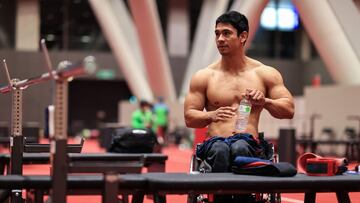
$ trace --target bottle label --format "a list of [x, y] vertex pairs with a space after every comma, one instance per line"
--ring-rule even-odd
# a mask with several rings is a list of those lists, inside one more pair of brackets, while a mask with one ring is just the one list
[[251, 107], [249, 106], [241, 105], [239, 106], [240, 110], [239, 108], [240, 112], [250, 113], [251, 109]]

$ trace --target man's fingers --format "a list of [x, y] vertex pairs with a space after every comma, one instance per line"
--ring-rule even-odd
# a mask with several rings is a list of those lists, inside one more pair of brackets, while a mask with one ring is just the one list
[[235, 112], [233, 111], [221, 111], [219, 115], [232, 117], [233, 116], [235, 115]]
[[254, 90], [255, 89], [247, 88], [246, 91], [246, 93], [248, 93]]
[[[221, 109], [220, 108], [216, 114], [216, 117], [219, 119], [223, 120], [224, 119], [228, 119], [233, 117], [234, 115], [235, 117], [235, 112], [232, 110], [226, 109], [228, 110]], [[232, 109], [231, 107], [230, 109]]]
[[260, 100], [262, 98], [262, 94], [259, 90], [258, 93], [257, 91], [253, 97], [254, 100]]
[[236, 110], [236, 108], [231, 106], [226, 106], [224, 107], [220, 107], [219, 110], [224, 111], [232, 111], [232, 112]]

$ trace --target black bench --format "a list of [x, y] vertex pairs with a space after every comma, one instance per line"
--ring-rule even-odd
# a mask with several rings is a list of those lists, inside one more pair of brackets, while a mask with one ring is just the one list
[[343, 175], [328, 177], [316, 177], [299, 174], [294, 177], [268, 177], [260, 176], [240, 175], [229, 173], [186, 174], [185, 173], [149, 173], [140, 175], [148, 179], [148, 189], [151, 193], [158, 194], [229, 194], [252, 193], [305, 193], [305, 202], [310, 203], [315, 202], [317, 192], [335, 192], [339, 202], [344, 203], [350, 202], [348, 192], [360, 191], [360, 175]]
[[[350, 202], [348, 192], [353, 192], [360, 191], [360, 176], [356, 175], [343, 175], [328, 177], [321, 177], [307, 176], [299, 174], [294, 177], [267, 177], [261, 176], [239, 175], [228, 173], [191, 174], [181, 173], [147, 173], [145, 174], [136, 174], [116, 175], [115, 189], [106, 191], [103, 187], [106, 183], [104, 175], [92, 175], [70, 176], [67, 178], [68, 194], [72, 194], [71, 190], [78, 195], [80, 190], [86, 192], [83, 194], [102, 194], [111, 191], [107, 196], [117, 196], [112, 193], [127, 194], [135, 194], [135, 202], [143, 202], [143, 194], [152, 194], [156, 195], [169, 194], [202, 194], [206, 193], [213, 194], [235, 194], [261, 192], [282, 193], [305, 193], [305, 203], [315, 202], [316, 193], [323, 192], [335, 192], [339, 202], [344, 203]], [[0, 176], [0, 189], [10, 189], [14, 188], [29, 189], [38, 189], [47, 190], [52, 187], [50, 176], [29, 176], [9, 175], [7, 176]]]
[[[68, 153], [68, 159], [69, 163], [73, 162], [96, 162], [107, 161], [105, 162], [114, 161], [136, 161], [140, 159], [140, 158], [144, 159], [144, 165], [147, 169], [148, 172], [165, 172], [165, 163], [169, 156], [163, 154], [157, 153], [132, 154], [107, 153], [81, 153], [83, 154], [75, 153]], [[23, 153], [23, 164], [50, 164], [50, 153]], [[10, 160], [10, 154], [0, 154], [0, 173], [3, 174], [6, 167], [9, 166]]]
[[[142, 203], [144, 196], [143, 191], [147, 191], [147, 179], [139, 175], [132, 175], [129, 174], [125, 175], [115, 175], [115, 179], [109, 181], [105, 175], [69, 175], [67, 178], [67, 184], [68, 194], [85, 195], [103, 195], [103, 202], [116, 203], [118, 194], [128, 195], [130, 194], [134, 195], [132, 202], [135, 203]], [[42, 202], [43, 195], [48, 193], [52, 186], [51, 176], [40, 175], [34, 176], [6, 175], [8, 176], [0, 176], [0, 190], [3, 194], [5, 190], [20, 189], [35, 190], [38, 195], [38, 202]]]

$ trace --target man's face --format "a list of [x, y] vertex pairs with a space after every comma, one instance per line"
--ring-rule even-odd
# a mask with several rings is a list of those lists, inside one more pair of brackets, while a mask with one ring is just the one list
[[216, 44], [220, 54], [223, 55], [227, 55], [231, 53], [235, 50], [243, 47], [243, 43], [244, 43], [246, 39], [243, 39], [244, 34], [246, 34], [246, 32], [244, 32], [240, 35], [238, 37], [237, 32], [237, 31], [231, 24], [225, 23], [219, 23], [216, 25], [215, 32], [216, 40]]

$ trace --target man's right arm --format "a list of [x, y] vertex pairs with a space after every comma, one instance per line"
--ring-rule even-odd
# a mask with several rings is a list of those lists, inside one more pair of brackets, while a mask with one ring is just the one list
[[204, 111], [206, 99], [206, 92], [207, 84], [206, 75], [202, 74], [203, 70], [201, 70], [194, 74], [191, 80], [190, 84], [190, 88], [188, 93], [186, 96], [184, 106], [184, 114], [186, 126], [192, 128], [201, 128], [205, 127], [211, 123], [212, 121], [211, 117], [209, 116], [209, 112]]
[[213, 122], [223, 121], [227, 120], [235, 115], [236, 108], [229, 106], [224, 106], [220, 107], [215, 110], [211, 111], [204, 111], [207, 99], [206, 94], [208, 77], [207, 76], [208, 72], [205, 70], [200, 70], [195, 74], [191, 80], [190, 85], [190, 89], [185, 99], [184, 110], [185, 122], [187, 127], [194, 128], [203, 128], [207, 126]]

